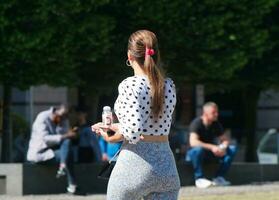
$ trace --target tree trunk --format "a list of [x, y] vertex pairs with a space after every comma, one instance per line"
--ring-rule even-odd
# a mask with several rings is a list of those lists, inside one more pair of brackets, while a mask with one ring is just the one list
[[257, 105], [260, 93], [261, 90], [259, 88], [251, 87], [247, 87], [247, 88], [243, 90], [243, 95], [244, 115], [244, 119], [245, 121], [244, 126], [244, 130], [246, 134], [246, 147], [245, 158], [247, 162], [254, 162], [257, 160], [256, 157], [256, 148], [255, 144], [256, 140], [257, 112]]
[[3, 128], [2, 143], [1, 158], [1, 162], [11, 162], [12, 140], [11, 125], [10, 111], [11, 107], [12, 95], [12, 89], [10, 86], [4, 85], [3, 88]]

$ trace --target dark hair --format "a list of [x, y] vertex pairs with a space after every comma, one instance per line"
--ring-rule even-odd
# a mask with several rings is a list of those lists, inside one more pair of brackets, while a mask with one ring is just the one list
[[[160, 60], [160, 54], [158, 46], [158, 42], [156, 36], [153, 32], [146, 30], [140, 30], [135, 32], [130, 36], [128, 44], [128, 49], [135, 60], [143, 69], [143, 70], [148, 77], [151, 85], [152, 97], [152, 103], [151, 101], [152, 108], [152, 112], [155, 118], [158, 117], [162, 110], [164, 102], [164, 73], [161, 67]], [[146, 50], [151, 48], [155, 53], [152, 55], [146, 55]]]

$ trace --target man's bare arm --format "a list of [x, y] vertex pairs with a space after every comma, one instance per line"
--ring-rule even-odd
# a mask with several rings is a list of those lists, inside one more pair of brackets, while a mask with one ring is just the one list
[[192, 132], [190, 134], [189, 142], [191, 147], [195, 147], [200, 146], [211, 151], [212, 151], [212, 149], [216, 147], [216, 145], [208, 143], [203, 142], [199, 139], [199, 135], [197, 134], [198, 133]]

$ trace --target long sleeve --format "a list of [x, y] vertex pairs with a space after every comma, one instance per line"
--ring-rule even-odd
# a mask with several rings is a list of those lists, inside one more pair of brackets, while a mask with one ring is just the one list
[[48, 160], [54, 157], [54, 153], [52, 149], [48, 148], [54, 145], [59, 144], [62, 140], [62, 134], [58, 134], [56, 131], [56, 126], [52, 123], [50, 118], [53, 112], [51, 108], [50, 110], [44, 111], [38, 114], [38, 115], [33, 123], [31, 136], [28, 149], [27, 158], [30, 161], [36, 162]]
[[44, 138], [43, 138], [47, 145], [50, 146], [55, 145], [60, 143], [62, 139], [62, 135], [57, 134], [55, 135], [45, 135]]
[[61, 141], [62, 137], [62, 135], [58, 134], [50, 135], [50, 132], [48, 127], [44, 119], [39, 119], [34, 123], [33, 128], [33, 133], [32, 137], [37, 138], [42, 138], [45, 142], [48, 145], [52, 145], [57, 144]]
[[131, 79], [127, 79], [120, 84], [118, 89], [119, 91], [119, 95], [117, 101], [118, 105], [119, 105], [118, 109], [117, 114], [120, 124], [120, 131], [126, 139], [131, 143], [136, 144], [140, 139], [140, 134], [144, 132], [143, 125], [148, 117], [150, 113], [150, 105], [151, 101], [148, 88], [144, 87], [143, 80], [134, 79], [130, 78]]
[[48, 134], [44, 136], [44, 140], [47, 144], [48, 145], [55, 145], [60, 143], [62, 139], [62, 135], [66, 133], [69, 129], [69, 121], [66, 119], [62, 121], [60, 125], [55, 128], [55, 134], [49, 134], [48, 132]]
[[48, 130], [47, 132], [47, 128], [45, 124], [44, 124], [40, 126], [40, 130], [38, 130], [38, 132], [41, 131], [42, 136], [43, 134], [43, 139], [48, 146], [50, 146], [55, 145], [60, 143], [62, 139], [62, 135], [60, 134], [58, 134], [50, 135]]

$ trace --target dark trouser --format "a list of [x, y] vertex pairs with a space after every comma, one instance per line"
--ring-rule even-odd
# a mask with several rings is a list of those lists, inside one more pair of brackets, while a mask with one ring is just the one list
[[92, 152], [93, 150], [95, 157], [94, 155], [95, 161], [100, 162], [102, 161], [102, 155], [98, 140], [95, 134], [91, 133], [92, 132], [87, 132], [88, 135], [89, 133], [90, 143], [90, 147], [92, 148]]
[[66, 165], [66, 172], [68, 184], [76, 184], [73, 167], [74, 167], [73, 156], [72, 150], [71, 147], [71, 140], [67, 139], [64, 139], [58, 148], [54, 150], [55, 156], [55, 157], [51, 159], [40, 163], [44, 164], [63, 163], [67, 164]]
[[[98, 139], [95, 133], [93, 132], [92, 131], [90, 127], [84, 127], [86, 128], [82, 128], [80, 132], [79, 150], [78, 160], [81, 161], [91, 161], [101, 162], [102, 160], [102, 154], [99, 143]], [[87, 157], [85, 151], [87, 150], [89, 149], [91, 153], [89, 156], [88, 150], [87, 152]]]
[[190, 149], [187, 153], [186, 158], [187, 162], [189, 160], [192, 162], [194, 170], [194, 178], [196, 179], [205, 177], [204, 176], [202, 166], [204, 160], [213, 158], [215, 159], [219, 159], [220, 163], [219, 169], [218, 169], [216, 173], [216, 177], [220, 176], [224, 177], [230, 166], [235, 155], [237, 150], [236, 146], [232, 145], [230, 145], [227, 149], [227, 150], [226, 154], [222, 157], [217, 157], [210, 151], [204, 148], [200, 147], [194, 147]]

